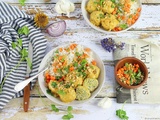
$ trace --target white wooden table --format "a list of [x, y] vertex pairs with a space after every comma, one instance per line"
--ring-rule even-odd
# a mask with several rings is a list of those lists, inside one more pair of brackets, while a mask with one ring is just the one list
[[[25, 12], [30, 15], [34, 15], [38, 10], [45, 12], [49, 17], [50, 22], [53, 22], [55, 19], [55, 17], [60, 18], [65, 20], [67, 24], [67, 29], [65, 33], [61, 36], [56, 38], [50, 36], [43, 31], [48, 41], [47, 52], [52, 48], [58, 45], [63, 44], [70, 42], [78, 42], [83, 44], [87, 44], [97, 52], [100, 56], [104, 63], [106, 67], [106, 78], [105, 83], [100, 93], [93, 100], [88, 103], [84, 104], [81, 106], [73, 107], [73, 112], [74, 116], [73, 120], [120, 120], [116, 115], [116, 110], [121, 108], [122, 104], [116, 103], [116, 94], [115, 88], [116, 84], [113, 73], [114, 68], [113, 64], [109, 64], [105, 61], [112, 60], [112, 54], [107, 52], [102, 48], [100, 44], [100, 40], [106, 37], [119, 38], [140, 38], [138, 39], [147, 38], [151, 38], [160, 42], [160, 16], [159, 12], [160, 8], [160, 0], [142, 0], [143, 5], [142, 6], [142, 15], [138, 23], [134, 27], [127, 31], [122, 33], [116, 34], [106, 34], [98, 32], [93, 29], [87, 24], [83, 18], [80, 7], [81, 3], [81, 0], [72, 0], [76, 6], [76, 10], [71, 14], [71, 18], [63, 17], [54, 12], [53, 8], [55, 4], [58, 0], [54, 0], [45, 3], [43, 0], [27, 0], [27, 4], [23, 7], [18, 4], [17, 0], [0, 0], [7, 2], [12, 5], [17, 7]], [[38, 82], [34, 89], [31, 91], [29, 112], [24, 112], [22, 102], [23, 104], [23, 98], [12, 99], [5, 107], [0, 113], [0, 120], [61, 120], [62, 116], [67, 112], [63, 111], [67, 107], [59, 106], [63, 110], [57, 113], [51, 111], [50, 105], [53, 103], [45, 97], [41, 91], [39, 87]], [[129, 120], [160, 120], [160, 105], [155, 105], [133, 104], [126, 104], [124, 108], [129, 116]], [[112, 99], [112, 106], [107, 109], [103, 109], [96, 105], [98, 102], [106, 96]], [[42, 97], [41, 100], [38, 93], [38, 89], [41, 93]], [[42, 101], [48, 104], [46, 107]]]

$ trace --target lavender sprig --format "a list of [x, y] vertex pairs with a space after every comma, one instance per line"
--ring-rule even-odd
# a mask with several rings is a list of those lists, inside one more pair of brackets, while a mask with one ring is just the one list
[[104, 38], [106, 39], [102, 39], [101, 42], [102, 47], [106, 50], [110, 52], [113, 51], [118, 48], [122, 50], [125, 48], [125, 43], [123, 42], [116, 43], [112, 38]]

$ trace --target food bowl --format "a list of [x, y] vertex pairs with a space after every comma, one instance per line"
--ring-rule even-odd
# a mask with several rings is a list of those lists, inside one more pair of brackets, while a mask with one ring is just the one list
[[[122, 4], [120, 3], [112, 3], [112, 2], [108, 0], [110, 2], [105, 4], [107, 7], [110, 3], [110, 8], [104, 8], [103, 13], [98, 13], [94, 12], [98, 10], [96, 9], [98, 8], [94, 9], [95, 4], [98, 5], [99, 8], [98, 9], [100, 9], [102, 5], [106, 3], [103, 3], [107, 1], [107, 0], [101, 3], [101, 0], [99, 3], [98, 0], [94, 1], [95, 0], [82, 0], [81, 6], [82, 12], [82, 14], [86, 22], [94, 29], [101, 32], [106, 33], [117, 33], [121, 32], [126, 31], [135, 25], [139, 19], [139, 18], [141, 14], [141, 10], [142, 6], [140, 0], [137, 0], [133, 2], [132, 0], [128, 0], [126, 1], [130, 1], [130, 4], [124, 4], [126, 3], [125, 0], [120, 0], [125, 2]], [[87, 7], [88, 1], [93, 1], [89, 7]], [[126, 6], [128, 5], [130, 9], [128, 11], [127, 7], [124, 7], [122, 6]], [[121, 7], [117, 4], [121, 4], [122, 8], [118, 8]], [[91, 15], [92, 13], [92, 18], [90, 17]], [[124, 9], [124, 11], [123, 12], [123, 7]], [[112, 22], [113, 20], [114, 22], [114, 23]], [[114, 17], [114, 21], [113, 19]], [[108, 12], [110, 13], [107, 13]], [[95, 16], [97, 17], [94, 17]]]
[[[48, 89], [46, 85], [46, 78], [44, 74], [40, 74], [38, 77], [38, 81], [41, 89], [43, 93], [47, 96], [47, 98], [54, 102], [55, 104], [62, 105], [67, 105], [65, 106], [72, 105], [77, 105], [90, 101], [92, 99], [98, 94], [102, 87], [105, 79], [105, 68], [103, 63], [99, 56], [92, 50], [90, 48], [88, 49], [92, 52], [92, 56], [93, 58], [96, 62], [96, 64], [100, 70], [100, 73], [98, 79], [97, 77], [98, 83], [98, 87], [92, 91], [91, 90], [91, 95], [88, 99], [82, 100], [77, 100], [77, 99], [70, 102], [65, 102], [60, 99], [60, 97], [55, 97], [47, 93]], [[74, 46], [70, 44], [66, 44], [66, 45], [62, 45], [53, 49], [47, 54], [46, 55], [43, 59], [40, 65], [39, 70], [40, 71], [47, 67], [51, 62], [52, 60], [52, 65], [54, 64], [53, 59], [53, 54], [57, 54], [57, 50], [63, 49], [64, 50], [68, 51], [68, 50], [67, 46], [70, 46], [70, 49], [74, 49]], [[82, 46], [84, 49], [87, 48], [86, 50], [89, 48], [83, 45], [79, 45]], [[55, 89], [60, 88], [59, 84]], [[77, 48], [75, 49], [81, 49], [81, 47]], [[67, 88], [69, 86], [65, 86], [67, 90]], [[55, 86], [56, 84], [54, 83], [53, 85]], [[77, 51], [76, 54], [77, 55], [78, 55]], [[68, 58], [64, 59], [64, 60], [68, 60], [66, 59]], [[77, 85], [78, 87], [79, 85], [79, 84]], [[80, 85], [81, 87], [82, 85], [82, 84]], [[70, 97], [68, 96], [67, 96], [68, 98]], [[55, 56], [54, 58], [56, 59]], [[71, 59], [70, 56], [69, 58]], [[79, 57], [81, 57], [80, 55]], [[70, 68], [69, 70], [71, 70]], [[62, 92], [61, 90], [60, 92]]]
[[143, 85], [147, 80], [148, 76], [148, 70], [145, 64], [140, 60], [134, 57], [125, 57], [118, 61], [116, 65], [115, 66], [114, 72], [116, 80], [122, 87], [130, 89], [134, 89], [139, 87]]

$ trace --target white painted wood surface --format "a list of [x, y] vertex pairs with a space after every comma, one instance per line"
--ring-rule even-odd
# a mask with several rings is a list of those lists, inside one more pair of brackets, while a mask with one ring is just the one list
[[[138, 23], [134, 26], [128, 31], [122, 33], [116, 34], [106, 34], [98, 32], [93, 29], [85, 22], [81, 13], [80, 4], [81, 0], [70, 0], [77, 4], [75, 12], [71, 14], [72, 18], [63, 17], [54, 12], [53, 8], [57, 0], [52, 0], [49, 2], [44, 3], [44, 0], [27, 0], [26, 6], [22, 7], [18, 4], [17, 0], [0, 0], [7, 2], [12, 5], [19, 8], [24, 11], [28, 14], [33, 15], [39, 10], [45, 12], [49, 16], [50, 22], [54, 22], [56, 18], [64, 19], [67, 24], [67, 29], [65, 33], [61, 36], [56, 38], [51, 37], [43, 31], [44, 34], [48, 40], [48, 45], [46, 53], [52, 48], [60, 44], [64, 44], [70, 42], [76, 42], [87, 45], [96, 51], [100, 56], [104, 63], [106, 67], [106, 80], [104, 85], [101, 91], [96, 98], [89, 102], [80, 106], [73, 107], [74, 111], [73, 112], [74, 116], [73, 120], [98, 120], [96, 119], [105, 120], [119, 120], [115, 114], [115, 110], [122, 108], [122, 104], [117, 104], [116, 101], [115, 89], [116, 83], [114, 79], [113, 70], [114, 70], [113, 63], [109, 64], [105, 61], [112, 61], [112, 54], [105, 51], [100, 45], [100, 40], [106, 37], [118, 38], [137, 39], [135, 38], [143, 39], [143, 38], [156, 40], [160, 42], [160, 14], [158, 14], [160, 7], [160, 0], [142, 0], [143, 5], [142, 6], [142, 15]], [[40, 99], [37, 89], [41, 90], [40, 89], [38, 83], [31, 92], [30, 107], [27, 113], [23, 112], [22, 98], [17, 98], [10, 101], [0, 113], [0, 120], [57, 120], [61, 120], [61, 117], [66, 113], [64, 112], [65, 106], [57, 106], [64, 110], [58, 113], [51, 111], [50, 106], [53, 103], [45, 97], [41, 91], [42, 98]], [[128, 117], [129, 115], [129, 120], [160, 120], [160, 105], [140, 105], [127, 104], [123, 107], [127, 112]], [[107, 109], [103, 109], [97, 106], [98, 102], [106, 96], [108, 96], [112, 101], [112, 106]], [[47, 103], [47, 107], [45, 104], [43, 103]]]

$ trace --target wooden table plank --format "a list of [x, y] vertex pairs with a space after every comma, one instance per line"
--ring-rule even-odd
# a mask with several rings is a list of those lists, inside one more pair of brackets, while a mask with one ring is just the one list
[[[56, 3], [58, 0], [26, 0], [26, 3], [45, 3], [45, 1], [46, 1], [46, 3]], [[159, 0], [141, 0], [142, 3], [160, 3], [160, 1]], [[1, 0], [1, 1], [9, 2], [9, 3], [18, 3], [18, 0]], [[81, 3], [82, 0], [69, 0], [72, 1], [73, 3]], [[48, 1], [48, 2], [47, 2]]]
[[[25, 4], [27, 5], [23, 7], [16, 4], [11, 4], [14, 6], [19, 6], [18, 8], [30, 15], [34, 16], [38, 11], [41, 11], [48, 15], [50, 22], [51, 23], [52, 23], [58, 19], [62, 19], [66, 21], [67, 25], [67, 30], [68, 30], [66, 34], [69, 33], [80, 32], [80, 33], [85, 31], [87, 35], [88, 28], [89, 29], [92, 29], [87, 23], [84, 19], [81, 12], [80, 4], [77, 4], [76, 7], [75, 11], [71, 13], [71, 17], [69, 18], [65, 16], [60, 15], [55, 12], [54, 9], [55, 4]], [[154, 5], [142, 5], [142, 11], [141, 16], [138, 21], [129, 31], [152, 31], [154, 30], [159, 31], [160, 29], [160, 14], [157, 14], [157, 10], [159, 10], [160, 9], [160, 5], [156, 5], [156, 4]], [[95, 31], [88, 31], [90, 32], [96, 32], [97, 34], [97, 31], [93, 30]], [[104, 35], [103, 33], [100, 34]], [[128, 33], [126, 32], [125, 32], [123, 33]]]
[[[66, 107], [64, 106], [56, 106], [61, 109], [60, 112], [56, 113], [52, 111], [51, 110], [50, 105], [53, 104], [51, 101], [45, 98], [42, 100], [49, 105], [46, 106], [39, 98], [31, 98], [30, 103], [30, 107], [28, 112], [23, 112], [23, 108], [22, 104], [23, 100], [22, 98], [18, 98], [10, 101], [10, 103], [0, 112], [1, 120], [25, 120], [23, 119], [32, 120], [53, 120], [53, 118], [56, 120], [61, 120], [62, 117], [65, 113], [66, 115]], [[98, 98], [96, 99], [94, 99], [87, 103], [80, 106], [73, 106], [73, 111], [74, 119], [72, 120], [99, 120], [97, 119], [104, 120], [119, 120], [119, 119], [116, 115], [116, 110], [122, 108], [122, 104], [117, 104], [115, 100], [116, 99], [111, 99], [112, 103], [111, 107], [107, 109], [104, 109], [100, 107], [96, 104], [102, 99]], [[128, 117], [129, 115], [129, 120], [160, 120], [160, 105], [146, 105], [140, 104], [142, 105], [137, 104], [131, 105], [133, 104], [125, 104], [124, 109], [125, 110], [126, 110]]]

